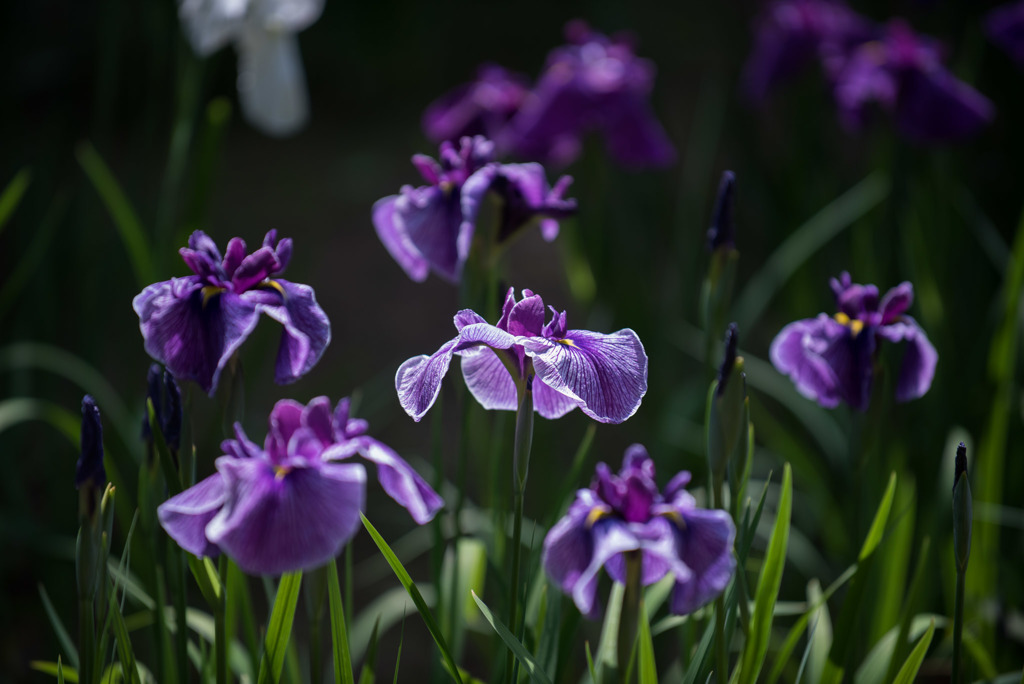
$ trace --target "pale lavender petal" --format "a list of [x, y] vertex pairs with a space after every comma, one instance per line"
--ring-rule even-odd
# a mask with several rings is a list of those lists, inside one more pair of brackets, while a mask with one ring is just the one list
[[194, 555], [202, 557], [217, 556], [220, 551], [217, 545], [207, 539], [205, 531], [208, 524], [220, 510], [225, 500], [225, 490], [222, 476], [217, 472], [193, 486], [168, 499], [157, 508], [158, 518], [165, 531], [181, 547]]
[[679, 509], [684, 525], [675, 528], [678, 558], [692, 571], [691, 577], [681, 577], [677, 574], [670, 605], [671, 611], [676, 614], [688, 614], [715, 598], [724, 590], [732, 577], [735, 567], [732, 551], [735, 535], [735, 529], [732, 519], [725, 511], [697, 509]]
[[321, 464], [316, 467], [296, 468], [279, 477], [269, 463], [260, 459], [235, 459], [227, 457], [218, 459], [217, 466], [224, 479], [226, 498], [222, 509], [206, 527], [207, 538], [232, 557], [243, 570], [252, 574], [274, 575], [292, 571], [317, 567], [336, 555], [357, 530], [365, 495], [365, 469], [357, 464]]
[[[641, 585], [646, 586], [661, 580], [669, 571], [674, 574], [677, 583], [690, 581], [693, 574], [687, 564], [681, 560], [672, 523], [663, 517], [656, 517], [643, 524], [634, 523], [628, 526], [633, 535], [639, 540], [641, 552]], [[624, 555], [619, 554], [609, 559], [605, 566], [607, 572], [617, 582], [626, 584], [626, 565]]]
[[584, 413], [601, 422], [620, 423], [632, 416], [638, 408], [647, 388], [647, 356], [637, 335], [629, 328], [610, 334], [603, 334], [579, 330], [569, 330], [564, 340], [552, 340], [536, 337], [517, 338], [532, 359], [538, 379], [556, 391], [576, 400]]
[[378, 479], [385, 492], [408, 511], [417, 524], [424, 524], [430, 521], [444, 505], [444, 501], [418, 473], [403, 459], [389, 447], [372, 438], [361, 438], [360, 455], [376, 464]]
[[590, 564], [593, 553], [593, 541], [591, 531], [585, 522], [596, 501], [587, 490], [581, 490], [576, 501], [571, 505], [568, 513], [553, 526], [544, 539], [543, 547], [542, 564], [546, 572], [564, 593], [572, 595], [580, 577]]
[[373, 205], [372, 214], [374, 227], [382, 243], [393, 258], [412, 280], [419, 282], [425, 281], [429, 273], [430, 265], [426, 258], [419, 251], [405, 232], [401, 220], [396, 220], [395, 211], [395, 205], [400, 196], [394, 195], [379, 200]]
[[840, 394], [836, 375], [822, 355], [829, 343], [825, 330], [829, 318], [823, 314], [815, 319], [805, 319], [791, 323], [782, 329], [772, 342], [769, 355], [773, 364], [779, 372], [789, 376], [801, 394], [827, 408], [833, 408], [839, 404]]
[[453, 351], [458, 352], [478, 346], [485, 345], [494, 349], [508, 349], [516, 345], [516, 338], [507, 332], [495, 326], [485, 323], [474, 323], [461, 328], [459, 332], [458, 343]]
[[907, 346], [901, 365], [895, 394], [897, 401], [903, 402], [922, 397], [929, 389], [933, 379], [938, 358], [937, 352], [923, 331], [912, 317], [903, 315], [898, 322], [878, 328], [878, 335], [892, 342], [907, 341]]
[[279, 305], [262, 304], [260, 308], [269, 316], [284, 325], [276, 362], [275, 381], [279, 384], [287, 384], [295, 381], [308, 372], [318, 362], [331, 338], [330, 323], [324, 311], [318, 304], [312, 287], [278, 279], [269, 282], [284, 295]]
[[532, 385], [534, 409], [545, 419], [557, 419], [567, 414], [579, 405], [576, 400], [552, 389], [542, 382], [536, 381]]
[[455, 327], [460, 331], [465, 327], [469, 325], [481, 323], [486, 324], [486, 320], [475, 312], [469, 309], [465, 309], [459, 311], [454, 318]]
[[589, 617], [596, 616], [595, 597], [600, 569], [607, 564], [609, 560], [621, 553], [641, 549], [641, 544], [624, 522], [611, 518], [606, 518], [597, 522], [591, 530], [593, 552], [589, 559], [589, 563], [579, 574], [572, 592], [573, 599], [580, 612]]
[[462, 220], [458, 191], [449, 185], [442, 186], [404, 187], [396, 200], [392, 214], [392, 221], [397, 230], [402, 233], [436, 273], [453, 282], [459, 279], [466, 254], [459, 251], [456, 244]]
[[474, 397], [486, 410], [517, 410], [517, 391], [515, 383], [508, 370], [493, 350], [485, 347], [463, 352], [461, 362], [462, 372], [467, 386]]
[[461, 339], [457, 337], [446, 343], [430, 357], [423, 355], [408, 359], [399, 368], [396, 374], [395, 384], [401, 406], [415, 421], [419, 422], [436, 400], [440, 390], [441, 382], [448, 370], [456, 346]]

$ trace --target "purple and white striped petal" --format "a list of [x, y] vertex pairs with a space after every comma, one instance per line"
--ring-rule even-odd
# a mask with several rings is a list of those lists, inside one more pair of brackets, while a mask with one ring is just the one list
[[409, 512], [416, 523], [421, 525], [429, 522], [444, 505], [444, 501], [422, 477], [410, 465], [388, 446], [374, 439], [360, 437], [361, 447], [359, 454], [376, 465], [378, 480], [386, 493]]
[[536, 378], [554, 390], [576, 401], [584, 413], [598, 421], [608, 423], [620, 423], [632, 416], [638, 408], [647, 389], [648, 360], [642, 344], [634, 331], [624, 329], [611, 334], [603, 334], [580, 330], [569, 330], [565, 339], [551, 340], [538, 337], [526, 337], [516, 338], [533, 360]]
[[191, 487], [168, 499], [157, 508], [158, 518], [166, 533], [185, 550], [199, 557], [210, 557], [219, 555], [220, 551], [217, 545], [207, 539], [205, 531], [207, 526], [220, 510], [225, 500], [225, 490], [222, 476], [217, 472]]
[[428, 261], [416, 247], [404, 230], [404, 225], [395, 214], [395, 206], [400, 195], [392, 195], [379, 200], [373, 205], [372, 214], [372, 220], [378, 236], [391, 256], [407, 274], [411, 279], [417, 282], [424, 282], [429, 274], [430, 266]]
[[486, 410], [517, 410], [517, 391], [515, 383], [508, 370], [492, 349], [484, 347], [461, 352], [461, 368], [467, 386], [474, 397]]
[[567, 414], [579, 405], [576, 400], [552, 389], [542, 382], [536, 381], [532, 385], [533, 393], [533, 402], [536, 411], [545, 419], [557, 419]]
[[[672, 524], [664, 517], [655, 517], [645, 523], [634, 523], [628, 525], [631, 532], [640, 541], [641, 557], [641, 586], [647, 586], [661, 580], [667, 573], [672, 572], [677, 583], [692, 582], [694, 572], [680, 559]], [[625, 558], [621, 553], [609, 559], [605, 566], [607, 573], [616, 581], [622, 584], [626, 583], [626, 568]]]

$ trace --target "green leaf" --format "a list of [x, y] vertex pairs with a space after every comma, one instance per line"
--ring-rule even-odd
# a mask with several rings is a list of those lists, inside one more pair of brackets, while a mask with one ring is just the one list
[[742, 653], [742, 667], [739, 677], [740, 684], [749, 684], [757, 680], [762, 669], [767, 652], [770, 633], [772, 625], [774, 608], [778, 595], [784, 568], [789, 535], [792, 500], [792, 478], [791, 469], [788, 463], [784, 467], [781, 495], [775, 523], [769, 542], [755, 594], [755, 608], [751, 619], [750, 634]]
[[219, 573], [209, 558], [200, 559], [190, 553], [186, 555], [189, 567], [204, 598], [211, 607], [220, 606], [221, 587]]
[[[38, 588], [45, 611], [57, 637], [60, 646], [69, 657], [69, 661], [76, 670], [78, 667], [78, 653], [73, 641], [60, 619], [42, 583], [39, 583]], [[60, 663], [60, 657], [57, 662]]]
[[639, 629], [639, 668], [638, 672], [639, 684], [658, 684], [657, 672], [652, 637], [646, 605], [641, 600], [641, 611]]
[[590, 647], [589, 641], [585, 641], [585, 654], [588, 670], [592, 684], [597, 684], [598, 681], [593, 658]]
[[79, 680], [77, 669], [63, 667], [59, 658], [57, 662], [41, 661], [30, 661], [29, 666], [32, 670], [55, 677], [60, 682], [66, 682], [69, 684], [78, 684]]
[[328, 578], [328, 591], [330, 611], [330, 622], [333, 652], [335, 680], [336, 684], [352, 684], [354, 680], [349, 643], [336, 561], [333, 557], [329, 563], [327, 570]]
[[401, 654], [404, 641], [404, 625], [405, 619], [403, 615], [400, 631], [400, 638], [395, 663], [395, 670], [393, 680], [393, 684], [398, 684], [399, 668], [401, 658]]
[[156, 280], [155, 273], [150, 257], [151, 251], [141, 223], [137, 215], [114, 176], [93, 145], [87, 141], [81, 143], [76, 149], [76, 155], [80, 164], [102, 199], [112, 218], [128, 254], [139, 288], [144, 288]]
[[875, 551], [882, 539], [895, 493], [897, 478], [894, 470], [890, 476], [888, 484], [871, 526], [860, 551], [857, 561], [861, 563]]
[[63, 670], [62, 662], [60, 656], [58, 656], [56, 677], [59, 684], [64, 684], [65, 680]]
[[441, 652], [451, 676], [460, 684], [462, 683], [458, 668], [453, 658], [441, 632], [431, 612], [415, 584], [404, 567], [383, 538], [365, 516], [361, 514], [363, 524], [394, 572], [396, 576], [409, 594]]
[[[39, 271], [39, 267], [49, 255], [54, 238], [62, 222], [65, 218], [68, 205], [68, 196], [65, 191], [56, 195], [39, 223], [32, 227], [32, 240], [28, 247], [19, 254], [16, 265], [3, 279], [0, 289], [0, 318], [4, 317], [10, 308], [19, 301], [25, 287]], [[0, 219], [0, 228], [2, 228], [3, 219]]]
[[622, 605], [624, 594], [624, 586], [616, 581], [612, 586], [607, 602], [596, 659], [599, 675], [604, 676], [607, 670], [616, 670], [620, 667], [625, 668], [627, 663], [618, 664], [617, 643]]
[[122, 669], [125, 675], [126, 680], [132, 684], [141, 684], [133, 650], [128, 632], [125, 625], [121, 610], [116, 600], [116, 588], [110, 592], [108, 606], [109, 614]]
[[472, 597], [485, 618], [509, 649], [519, 661], [524, 669], [534, 678], [544, 684], [552, 684], [547, 674], [534, 660], [521, 643], [500, 620], [496, 618], [486, 604], [473, 592]]
[[935, 622], [933, 619], [928, 629], [908, 657], [904, 664], [895, 677], [893, 684], [913, 684], [919, 670], [929, 647], [935, 630]]
[[279, 682], [288, 648], [301, 586], [302, 572], [298, 571], [284, 574], [281, 576], [266, 633], [264, 654], [260, 664], [258, 683], [263, 684], [270, 682]]
[[31, 181], [31, 170], [27, 167], [20, 170], [8, 184], [0, 197], [0, 231], [1, 231], [19, 204]]
[[374, 684], [375, 678], [379, 622], [375, 622], [374, 626], [364, 660], [363, 666], [360, 673], [359, 684]]

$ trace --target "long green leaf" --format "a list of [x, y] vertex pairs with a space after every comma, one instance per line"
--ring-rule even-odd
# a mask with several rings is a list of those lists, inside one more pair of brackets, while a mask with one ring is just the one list
[[472, 596], [484, 617], [509, 649], [519, 661], [525, 670], [534, 678], [538, 680], [543, 684], [552, 684], [547, 674], [534, 660], [522, 644], [499, 619], [495, 617], [488, 607], [473, 591]]
[[592, 684], [598, 684], [598, 680], [593, 657], [591, 651], [589, 641], [585, 641], [585, 654], [588, 670]]
[[[51, 251], [53, 241], [58, 232], [59, 227], [65, 218], [68, 205], [68, 195], [64, 191], [56, 195], [40, 221], [33, 229], [31, 244], [19, 254], [16, 265], [2, 280], [0, 288], [0, 320], [4, 317], [10, 308], [19, 301], [25, 288], [39, 272], [39, 267], [48, 257]], [[0, 220], [1, 229], [3, 219]]]
[[278, 587], [266, 634], [264, 655], [261, 660], [258, 678], [259, 684], [266, 684], [270, 682], [279, 682], [288, 648], [301, 586], [302, 571], [282, 574]]
[[784, 467], [781, 495], [775, 523], [769, 542], [755, 594], [755, 608], [751, 620], [750, 636], [744, 646], [741, 662], [742, 666], [739, 676], [740, 684], [749, 684], [758, 680], [767, 652], [769, 639], [773, 618], [773, 613], [778, 594], [784, 568], [789, 535], [792, 500], [792, 478], [791, 469], [788, 463]]
[[8, 184], [0, 196], [0, 232], [2, 230], [20, 202], [31, 181], [31, 170], [27, 167], [20, 170], [12, 179]]
[[439, 649], [448, 667], [449, 673], [458, 684], [463, 684], [458, 668], [453, 658], [441, 632], [430, 610], [409, 574], [383, 538], [365, 516], [361, 514], [363, 524], [401, 583], [409, 594]]
[[117, 648], [120, 659], [120, 663], [127, 681], [131, 684], [140, 684], [140, 679], [130, 638], [119, 606], [116, 600], [116, 589], [110, 593], [108, 605], [110, 620], [116, 640]]
[[641, 600], [641, 611], [639, 629], [639, 659], [638, 672], [639, 684], [658, 684], [657, 672], [651, 630], [646, 605]]
[[336, 560], [332, 558], [327, 568], [328, 578], [328, 591], [330, 611], [330, 620], [333, 654], [335, 683], [340, 684], [352, 684], [354, 680], [349, 643], [341, 595], [340, 585]]
[[858, 558], [858, 562], [862, 562], [872, 555], [882, 539], [885, 530], [895, 493], [897, 478], [894, 470], [890, 476], [887, 487], [876, 513], [868, 533], [862, 545]]
[[57, 662], [41, 661], [30, 661], [29, 666], [32, 670], [46, 674], [56, 678], [69, 684], [78, 684], [79, 680], [77, 669], [64, 667], [59, 660]]
[[151, 251], [141, 223], [135, 211], [111, 171], [93, 145], [88, 142], [83, 142], [76, 148], [76, 155], [80, 164], [97, 191], [111, 216], [124, 244], [139, 287], [144, 288], [155, 280], [155, 272], [150, 258]]
[[374, 684], [376, 673], [376, 666], [379, 626], [379, 622], [375, 622], [360, 674], [358, 684]]
[[76, 670], [78, 667], [78, 652], [72, 639], [60, 619], [52, 603], [44, 586], [41, 582], [38, 587], [45, 611], [50, 621], [61, 647], [69, 658], [69, 661]]
[[894, 679], [893, 684], [912, 684], [914, 681], [923, 661], [932, 640], [935, 628], [935, 623], [933, 619], [928, 629], [908, 657]]
[[393, 680], [393, 684], [398, 684], [399, 669], [401, 658], [402, 649], [404, 642], [404, 624], [405, 620], [403, 615], [403, 619], [401, 625], [399, 643], [395, 661], [395, 670]]

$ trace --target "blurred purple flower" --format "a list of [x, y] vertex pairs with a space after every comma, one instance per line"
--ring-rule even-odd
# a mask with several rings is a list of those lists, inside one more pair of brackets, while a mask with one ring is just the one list
[[309, 105], [303, 68], [295, 34], [307, 28], [317, 20], [323, 11], [324, 0], [179, 0], [179, 14], [184, 32], [196, 53], [204, 58], [232, 42], [239, 55], [238, 90], [243, 113], [252, 124], [266, 133], [278, 136], [290, 135], [304, 126], [308, 118]]
[[842, 123], [852, 128], [859, 128], [866, 118], [866, 107], [876, 101], [883, 109], [894, 113], [899, 132], [909, 139], [924, 143], [957, 140], [972, 136], [993, 117], [994, 111], [990, 101], [967, 84], [955, 78], [942, 64], [939, 46], [935, 41], [919, 36], [903, 20], [892, 20], [887, 25], [882, 36], [876, 41], [865, 42], [849, 52], [844, 60], [837, 60], [833, 69], [834, 93]]
[[360, 464], [338, 464], [358, 454], [377, 464], [379, 480], [387, 493], [404, 506], [418, 523], [427, 523], [444, 503], [422, 478], [387, 446], [366, 435], [367, 422], [349, 417], [349, 400], [342, 399], [332, 414], [328, 398], [318, 397], [305, 406], [291, 400], [278, 401], [269, 418], [269, 430], [263, 450], [247, 439], [238, 423], [235, 427], [236, 438], [223, 441], [224, 455], [216, 460], [217, 472], [159, 506], [158, 516], [166, 532], [184, 549], [200, 557], [228, 553], [247, 573], [273, 574], [315, 567], [334, 557], [357, 530], [365, 496], [365, 468]]
[[543, 237], [550, 242], [557, 236], [559, 228], [557, 220], [575, 214], [576, 201], [562, 198], [572, 179], [564, 175], [552, 188], [548, 184], [544, 169], [540, 164], [500, 164], [492, 162], [494, 144], [481, 136], [462, 138], [458, 148], [450, 142], [442, 143], [438, 161], [424, 155], [415, 155], [412, 161], [429, 185], [417, 187], [403, 186], [399, 194], [380, 199], [373, 206], [373, 222], [378, 235], [390, 254], [413, 280], [423, 282], [431, 270], [452, 283], [459, 280], [473, 241], [479, 208], [488, 190], [497, 193], [502, 199], [502, 211], [497, 238], [501, 242], [536, 217], [540, 217], [540, 226]]
[[758, 20], [754, 48], [744, 68], [742, 79], [744, 91], [752, 101], [759, 102], [766, 97], [771, 88], [794, 75], [817, 58], [827, 62], [844, 54], [855, 45], [870, 39], [874, 32], [872, 23], [859, 15], [841, 2], [830, 0], [783, 0], [770, 4]]
[[676, 160], [676, 152], [665, 131], [654, 115], [649, 102], [656, 68], [649, 60], [636, 57], [631, 44], [623, 38], [612, 39], [591, 30], [584, 22], [576, 21], [566, 25], [566, 36], [570, 44], [553, 50], [535, 87], [523, 100], [521, 107], [498, 140], [499, 146], [525, 158], [536, 159], [562, 165], [572, 162], [579, 154], [584, 134], [593, 129], [601, 129], [611, 156], [622, 164], [633, 167], [657, 167], [671, 165]]
[[896, 385], [896, 400], [903, 402], [923, 396], [931, 386], [938, 358], [936, 351], [914, 319], [904, 314], [913, 300], [913, 286], [907, 281], [888, 291], [880, 301], [877, 286], [854, 284], [845, 271], [839, 278], [830, 280], [839, 311], [832, 318], [823, 313], [816, 318], [796, 321], [783, 328], [771, 344], [770, 357], [777, 370], [789, 376], [800, 393], [827, 408], [833, 408], [842, 400], [857, 410], [865, 411], [869, 404], [874, 373], [873, 368], [879, 340], [907, 343]]
[[984, 25], [989, 38], [1008, 54], [1020, 67], [1024, 69], [1024, 3], [1019, 1], [999, 6], [990, 11], [984, 18]]
[[133, 307], [138, 315], [147, 353], [160, 362], [179, 380], [195, 380], [210, 396], [214, 393], [224, 366], [256, 326], [260, 315], [264, 313], [284, 326], [277, 357], [275, 380], [281, 384], [293, 382], [310, 370], [319, 359], [330, 340], [330, 325], [326, 315], [317, 303], [312, 287], [278, 278], [290, 261], [292, 246], [290, 237], [277, 241], [275, 230], [267, 233], [261, 247], [247, 256], [245, 242], [239, 238], [231, 239], [223, 259], [213, 240], [200, 230], [189, 237], [189, 247], [180, 249], [180, 255], [195, 274], [150, 285], [134, 298]]
[[529, 89], [529, 81], [526, 77], [493, 64], [484, 64], [478, 71], [477, 80], [460, 86], [439, 98], [428, 107], [423, 117], [423, 128], [429, 138], [438, 143], [447, 140], [456, 140], [466, 136], [482, 135], [493, 140], [500, 134], [503, 127], [518, 110]]
[[532, 379], [534, 408], [543, 418], [556, 419], [578, 407], [588, 416], [603, 423], [621, 423], [635, 413], [647, 389], [647, 356], [637, 334], [628, 328], [609, 334], [567, 329], [565, 312], [559, 313], [552, 307], [553, 318], [545, 325], [545, 311], [541, 297], [526, 289], [522, 293], [523, 299], [517, 302], [510, 287], [498, 325], [491, 325], [472, 310], [462, 310], [454, 318], [459, 335], [446, 343], [430, 357], [423, 355], [411, 358], [402, 364], [396, 373], [396, 386], [401, 406], [418, 422], [434, 403], [454, 354], [462, 357], [462, 372], [472, 395], [488, 410], [518, 410], [516, 381]]
[[659, 495], [655, 482], [655, 466], [642, 445], [634, 444], [626, 450], [621, 470], [615, 476], [605, 463], [600, 463], [590, 488], [579, 490], [567, 513], [549, 532], [544, 541], [542, 562], [548, 574], [573, 601], [583, 614], [592, 617], [597, 615], [596, 596], [599, 571], [603, 567], [616, 582], [625, 583], [625, 552], [642, 552], [641, 581], [644, 586], [657, 582], [671, 571], [675, 580], [669, 609], [676, 614], [688, 614], [712, 600], [725, 589], [736, 566], [732, 554], [735, 531], [734, 523], [726, 511], [698, 509], [693, 497], [684, 489], [691, 479], [688, 471], [679, 472]]

